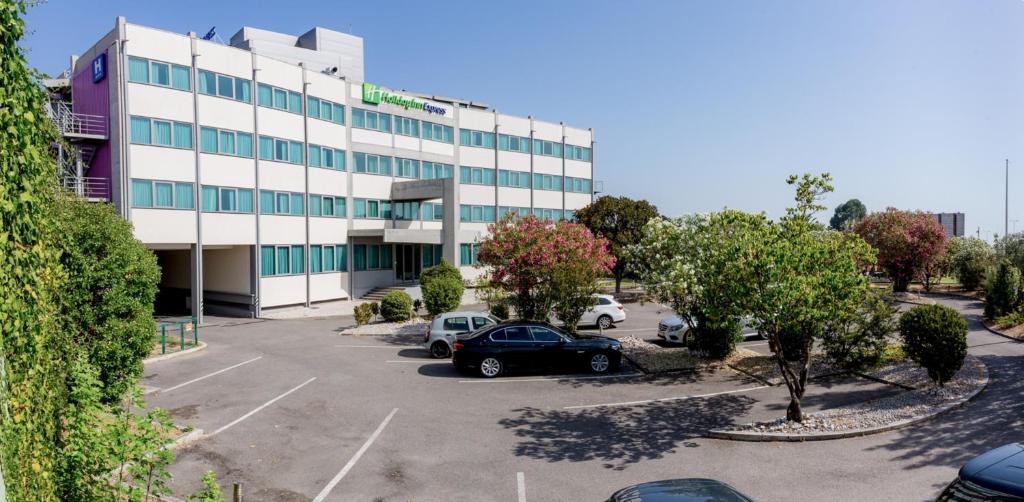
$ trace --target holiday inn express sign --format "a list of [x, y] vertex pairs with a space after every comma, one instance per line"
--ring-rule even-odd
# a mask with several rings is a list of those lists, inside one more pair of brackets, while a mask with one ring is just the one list
[[430, 113], [445, 115], [447, 110], [441, 107], [413, 98], [395, 94], [388, 91], [375, 84], [367, 83], [362, 83], [362, 102], [377, 105], [382, 103], [386, 103], [400, 106], [406, 109], [421, 110]]

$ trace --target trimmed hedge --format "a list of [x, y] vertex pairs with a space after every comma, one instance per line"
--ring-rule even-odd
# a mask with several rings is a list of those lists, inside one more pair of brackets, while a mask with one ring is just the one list
[[421, 273], [420, 280], [424, 306], [432, 316], [456, 310], [461, 303], [464, 287], [462, 278], [458, 269], [443, 259], [438, 265], [428, 268]]
[[951, 379], [961, 367], [967, 352], [966, 336], [967, 332], [967, 322], [955, 309], [941, 305], [921, 305], [913, 308], [901, 316], [899, 324], [899, 330], [904, 342], [904, 350], [910, 358], [927, 370], [929, 377], [940, 386]]
[[384, 296], [380, 304], [380, 313], [383, 319], [387, 322], [397, 322], [409, 320], [412, 315], [412, 300], [410, 296], [403, 291], [392, 291]]

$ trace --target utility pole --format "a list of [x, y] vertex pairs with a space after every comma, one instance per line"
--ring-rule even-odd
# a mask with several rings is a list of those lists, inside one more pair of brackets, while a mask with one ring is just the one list
[[1007, 158], [1005, 161], [1005, 190], [1004, 213], [1004, 236], [1008, 235], [1009, 231], [1008, 208], [1008, 170], [1009, 162]]

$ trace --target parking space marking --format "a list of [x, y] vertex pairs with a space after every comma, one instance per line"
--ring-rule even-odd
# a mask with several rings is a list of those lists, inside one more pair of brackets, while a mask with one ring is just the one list
[[409, 359], [407, 360], [388, 360], [384, 363], [423, 363], [438, 362], [434, 359]]
[[525, 477], [523, 472], [517, 472], [516, 478], [517, 480], [517, 486], [518, 502], [526, 502], [525, 481]]
[[659, 402], [663, 402], [681, 400], [685, 400], [746, 392], [772, 387], [767, 385], [758, 386], [712, 393], [671, 397], [655, 399], [634, 401], [613, 403], [609, 403], [585, 405], [569, 406], [562, 408], [567, 410], [574, 409], [580, 409], [604, 407], [629, 406]]
[[163, 393], [169, 392], [185, 386], [225, 372], [260, 359], [264, 356], [259, 356], [254, 358], [228, 367], [194, 379], [188, 381], [165, 389], [158, 389], [158, 392]]
[[465, 380], [459, 380], [458, 383], [503, 383], [526, 382], [534, 382], [576, 380], [605, 379], [612, 378], [625, 378], [644, 375], [642, 373], [634, 372], [629, 373], [610, 375], [578, 376], [555, 377], [545, 378], [511, 378], [489, 379]]
[[244, 420], [255, 414], [279, 400], [285, 397], [308, 384], [315, 380], [318, 377], [312, 377], [306, 381], [269, 401], [229, 423], [215, 430], [206, 436], [208, 437], [212, 437], [222, 432]]
[[[612, 329], [604, 330], [604, 333], [612, 334], [617, 333], [636, 332], [657, 331], [657, 328], [637, 328], [629, 329], [616, 328]], [[580, 332], [593, 333], [601, 333], [601, 330], [591, 329], [586, 330], [579, 330]]]
[[331, 491], [345, 476], [379, 436], [400, 408], [394, 408], [385, 418], [373, 433], [355, 454], [325, 487], [321, 491], [313, 500], [313, 502], [321, 502], [328, 496]]
[[397, 349], [407, 348], [422, 347], [419, 345], [337, 345], [334, 347], [343, 348], [382, 348]]

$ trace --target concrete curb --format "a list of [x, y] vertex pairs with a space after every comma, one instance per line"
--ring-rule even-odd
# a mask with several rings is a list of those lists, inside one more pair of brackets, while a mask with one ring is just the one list
[[767, 433], [736, 431], [731, 431], [720, 429], [711, 429], [706, 435], [707, 437], [726, 440], [756, 442], [799, 442], [841, 439], [865, 436], [886, 432], [910, 426], [930, 420], [953, 409], [961, 407], [978, 395], [989, 385], [989, 375], [986, 364], [977, 359], [983, 374], [983, 380], [981, 385], [969, 394], [954, 402], [945, 405], [923, 416], [899, 421], [883, 426], [839, 432], [797, 434], [785, 433]]
[[1013, 341], [1020, 342], [1024, 342], [1024, 340], [1005, 334], [998, 330], [988, 326], [984, 319], [980, 318], [979, 319], [982, 325], [985, 329], [991, 333], [996, 335]]
[[194, 429], [182, 435], [177, 438], [170, 444], [166, 447], [167, 449], [174, 450], [185, 447], [194, 442], [202, 438], [204, 433], [203, 429]]
[[145, 364], [162, 361], [185, 355], [194, 353], [205, 349], [208, 345], [204, 342], [200, 341], [197, 346], [186, 350], [166, 354], [149, 358], [144, 360], [142, 364]]

